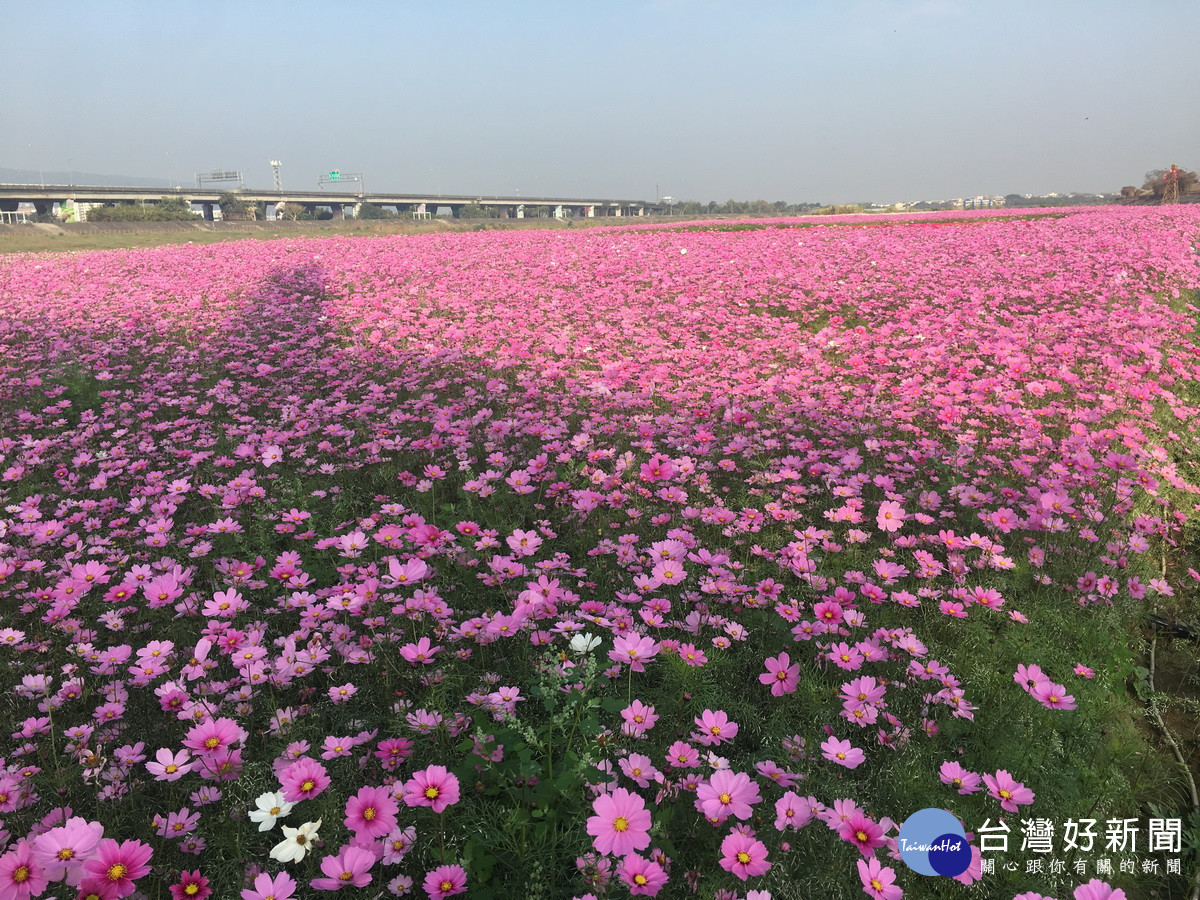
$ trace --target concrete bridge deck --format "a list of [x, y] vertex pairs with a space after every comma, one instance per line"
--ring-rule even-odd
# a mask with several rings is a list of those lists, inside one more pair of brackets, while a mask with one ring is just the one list
[[[657, 203], [631, 199], [536, 197], [493, 195], [457, 195], [411, 192], [362, 193], [354, 191], [315, 190], [303, 191], [244, 190], [235, 192], [238, 197], [252, 203], [265, 203], [268, 207], [295, 205], [310, 209], [327, 206], [337, 214], [365, 203], [394, 208], [401, 214], [427, 215], [448, 206], [456, 217], [463, 206], [474, 204], [495, 209], [509, 217], [521, 217], [525, 206], [550, 207], [554, 215], [603, 216], [642, 215], [659, 208]], [[39, 212], [50, 212], [56, 203], [62, 208], [69, 203], [85, 209], [92, 205], [123, 203], [154, 203], [165, 197], [176, 197], [203, 208], [205, 218], [211, 218], [223, 190], [208, 188], [170, 188], [70, 185], [26, 185], [0, 184], [0, 211], [16, 211], [21, 203], [33, 204]]]

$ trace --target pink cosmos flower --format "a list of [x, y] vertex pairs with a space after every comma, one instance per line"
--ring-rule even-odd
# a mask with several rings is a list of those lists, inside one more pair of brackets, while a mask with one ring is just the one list
[[698, 728], [697, 733], [690, 735], [692, 739], [706, 746], [715, 746], [731, 741], [737, 735], [739, 728], [738, 724], [730, 720], [725, 712], [720, 710], [716, 711], [705, 709], [700, 717], [696, 717], [694, 721]]
[[839, 668], [849, 671], [859, 670], [864, 662], [864, 657], [856, 647], [851, 647], [847, 642], [838, 642], [830, 647], [827, 653], [827, 658]]
[[614, 641], [614, 647], [609, 652], [608, 657], [615, 662], [629, 665], [632, 671], [639, 672], [646, 670], [642, 661], [652, 658], [660, 652], [660, 645], [651, 638], [631, 631], [628, 636], [624, 635], [617, 637]]
[[841, 839], [855, 845], [864, 857], [873, 857], [875, 849], [884, 845], [886, 841], [883, 836], [884, 829], [877, 823], [860, 810], [854, 813], [840, 826], [839, 833]]
[[638, 737], [654, 726], [658, 719], [653, 706], [647, 706], [639, 700], [634, 700], [631, 705], [620, 712], [623, 720], [622, 730], [626, 735]]
[[98, 845], [95, 857], [84, 862], [85, 877], [93, 877], [113, 889], [117, 898], [126, 897], [135, 890], [134, 882], [151, 871], [151, 867], [147, 864], [153, 854], [152, 848], [136, 840], [128, 840], [121, 843], [111, 839], [102, 839]]
[[803, 798], [793, 792], [789, 791], [776, 801], [775, 808], [776, 814], [775, 827], [782, 832], [788, 828], [798, 829], [810, 823], [814, 817], [813, 807], [809, 799]]
[[27, 900], [40, 896], [47, 886], [48, 882], [45, 871], [34, 858], [32, 845], [27, 840], [20, 840], [13, 849], [0, 858], [0, 896], [8, 900]]
[[376, 862], [376, 857], [371, 851], [352, 845], [345, 845], [336, 856], [328, 855], [323, 858], [320, 867], [326, 877], [313, 879], [309, 884], [314, 888], [320, 890], [338, 890], [345, 886], [363, 887], [373, 880], [369, 871]]
[[424, 888], [431, 900], [443, 900], [443, 898], [461, 893], [466, 890], [467, 876], [465, 869], [458, 865], [444, 865], [434, 869], [427, 874], [423, 884]]
[[654, 565], [651, 573], [652, 579], [663, 585], [675, 585], [686, 579], [686, 573], [682, 563], [672, 560], [663, 560]]
[[413, 747], [413, 742], [405, 738], [389, 738], [379, 742], [374, 754], [381, 762], [384, 769], [390, 771], [394, 770], [411, 754]]
[[785, 652], [775, 657], [765, 659], [765, 666], [768, 673], [758, 675], [760, 683], [771, 686], [771, 694], [778, 697], [795, 691], [798, 684], [800, 668], [799, 663], [791, 664], [789, 655]]
[[280, 774], [281, 792], [287, 802], [294, 803], [313, 798], [322, 793], [331, 781], [324, 766], [320, 763], [307, 757], [303, 757], [282, 770]]
[[1016, 672], [1013, 679], [1026, 690], [1031, 691], [1037, 684], [1048, 680], [1042, 670], [1037, 665], [1018, 665]]
[[666, 752], [665, 758], [668, 766], [674, 768], [691, 768], [699, 765], [699, 751], [686, 742], [676, 740]]
[[668, 879], [667, 873], [657, 861], [646, 859], [636, 854], [626, 855], [616, 874], [628, 888], [631, 895], [656, 896]]
[[873, 858], [869, 860], [858, 860], [857, 865], [864, 892], [875, 900], [899, 900], [903, 895], [902, 889], [895, 885], [895, 873], [892, 868], [882, 866], [877, 859]]
[[79, 817], [68, 818], [61, 826], [53, 828], [33, 840], [33, 852], [36, 859], [45, 870], [47, 879], [52, 882], [64, 880], [71, 886], [78, 886], [83, 870], [83, 863], [90, 858], [103, 836], [103, 826], [99, 823], [93, 823]]
[[830, 737], [821, 744], [824, 757], [829, 760], [850, 769], [854, 769], [865, 761], [865, 754], [863, 750], [853, 747], [850, 741], [843, 741]]
[[400, 862], [412, 848], [416, 839], [416, 829], [412, 825], [402, 829], [398, 826], [388, 834], [383, 842], [384, 853], [382, 859], [384, 865], [390, 865]]
[[1073, 696], [1067, 695], [1065, 686], [1054, 684], [1048, 681], [1043, 681], [1035, 686], [1030, 692], [1033, 697], [1045, 706], [1052, 709], [1073, 710], [1077, 708]]
[[678, 649], [679, 656], [684, 662], [690, 666], [699, 667], [703, 666], [707, 661], [707, 657], [704, 651], [695, 647], [693, 643], [686, 643], [680, 645]]
[[194, 763], [189, 762], [190, 754], [188, 750], [181, 750], [174, 754], [168, 748], [161, 748], [156, 752], [155, 761], [145, 763], [147, 769], [160, 781], [175, 781], [194, 768]]
[[639, 787], [644, 788], [649, 787], [651, 781], [662, 781], [662, 775], [654, 766], [651, 759], [643, 754], [634, 753], [620, 760], [619, 765], [623, 773], [637, 783]]
[[593, 801], [594, 816], [588, 818], [586, 827], [587, 833], [593, 836], [594, 849], [599, 853], [623, 856], [635, 851], [646, 849], [650, 844], [649, 830], [651, 823], [651, 817], [641, 796], [620, 787], [609, 794], [602, 794]]
[[439, 646], [432, 646], [429, 637], [421, 637], [417, 642], [407, 644], [400, 649], [401, 656], [413, 665], [423, 664], [428, 665], [434, 662], [434, 656], [443, 648]]
[[241, 894], [242, 900], [293, 900], [297, 883], [287, 872], [281, 872], [273, 878], [268, 873], [263, 873], [256, 876], [253, 889], [242, 889]]
[[939, 772], [940, 780], [944, 783], [955, 787], [959, 794], [968, 795], [981, 790], [981, 777], [976, 773], [968, 771], [956, 762], [946, 761], [940, 768]]
[[1093, 879], [1085, 884], [1077, 886], [1074, 892], [1074, 900], [1127, 900], [1124, 890], [1112, 888], [1109, 884], [1098, 879]]
[[215, 753], [220, 750], [229, 749], [234, 743], [246, 741], [249, 733], [241, 728], [236, 721], [226, 718], [220, 718], [203, 722], [192, 727], [183, 741], [183, 745], [201, 755]]
[[206, 900], [213, 892], [209, 885], [208, 879], [198, 870], [190, 871], [182, 871], [178, 882], [169, 887], [173, 900]]
[[877, 523], [879, 528], [885, 532], [891, 533], [900, 530], [907, 517], [901, 505], [896, 502], [888, 501], [881, 504], [877, 516]]
[[442, 766], [432, 765], [423, 770], [415, 773], [404, 785], [404, 802], [408, 807], [428, 806], [436, 813], [440, 813], [450, 805], [458, 802], [460, 795], [460, 786], [457, 777]]
[[701, 784], [697, 790], [696, 803], [707, 818], [714, 819], [723, 819], [731, 815], [743, 820], [749, 819], [753, 812], [752, 805], [762, 800], [757, 784], [746, 774], [725, 769], [714, 773], [707, 783]]
[[1034, 792], [1012, 778], [1006, 770], [998, 770], [994, 776], [985, 774], [983, 779], [989, 791], [989, 795], [1001, 801], [1001, 808], [1009, 812], [1017, 812], [1019, 805], [1031, 804], [1035, 797]]
[[390, 833], [396, 824], [396, 814], [399, 808], [390, 791], [384, 788], [364, 786], [352, 797], [347, 800], [344, 824], [359, 838], [373, 839], [383, 837]]
[[1074, 673], [1088, 679], [1092, 679], [1095, 675], [1094, 670], [1081, 664], [1077, 664], [1073, 670]]
[[749, 877], [763, 874], [773, 866], [767, 860], [767, 848], [763, 843], [748, 835], [733, 832], [724, 839], [720, 847], [722, 856], [719, 862], [722, 868], [744, 881]]

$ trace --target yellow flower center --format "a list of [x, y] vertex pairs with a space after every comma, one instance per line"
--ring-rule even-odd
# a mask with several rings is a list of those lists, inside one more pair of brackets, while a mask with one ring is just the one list
[[883, 886], [881, 882], [877, 879], [873, 878], [871, 881], [871, 886], [875, 891], [880, 892], [883, 890]]
[[339, 876], [339, 880], [346, 882], [351, 881], [354, 877], [352, 872], [348, 871], [343, 871]]
[[629, 826], [628, 820], [622, 816], [617, 816], [613, 822], [613, 829], [618, 832], [623, 832], [627, 830]]
[[426, 788], [423, 795], [428, 799], [434, 799], [438, 797], [440, 792], [438, 788], [431, 785]]
[[166, 774], [172, 774], [177, 771], [179, 767], [172, 763], [163, 768]]
[[208, 749], [214, 749], [218, 747], [220, 743], [219, 739], [216, 736], [208, 738], [203, 745]]
[[732, 799], [730, 793], [723, 793], [719, 795], [719, 799], [722, 804], [729, 804]]
[[106, 873], [106, 877], [111, 881], [116, 882], [126, 878], [127, 868], [124, 864], [119, 863], [110, 867]]
[[62, 848], [56, 855], [58, 859], [64, 861], [69, 860], [74, 857], [75, 851], [71, 848]]
[[1008, 791], [1003, 789], [999, 791], [1000, 796], [1004, 799], [1010, 799], [1013, 795]]
[[861, 842], [866, 842], [868, 839], [868, 835], [864, 831], [860, 830], [856, 832], [856, 839]]
[[644, 885], [648, 883], [648, 880], [643, 874], [639, 873], [633, 877], [634, 882], [639, 885]]
[[281, 811], [281, 807], [276, 806], [269, 809], [269, 816], [278, 816]]
[[750, 855], [745, 851], [739, 851], [737, 854], [737, 860], [742, 864], [748, 864], [751, 860]]
[[452, 890], [453, 886], [452, 882], [447, 879], [440, 882], [439, 886], [439, 890], [446, 893]]
[[315, 787], [315, 783], [312, 779], [308, 779], [301, 784], [301, 791], [306, 792], [312, 791]]
[[30, 867], [23, 865], [17, 868], [16, 868], [12, 875], [13, 883], [20, 884], [28, 880], [30, 873]]
[[373, 807], [368, 807], [363, 810], [362, 816], [364, 820], [368, 821], [372, 821], [376, 816], [376, 811]]

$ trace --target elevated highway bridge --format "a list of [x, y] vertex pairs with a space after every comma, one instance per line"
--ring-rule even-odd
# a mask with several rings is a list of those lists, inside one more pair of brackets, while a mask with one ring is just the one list
[[[312, 213], [319, 207], [328, 207], [336, 218], [358, 209], [363, 203], [393, 209], [401, 216], [425, 217], [447, 207], [456, 218], [464, 206], [475, 204], [492, 210], [503, 218], [523, 218], [526, 207], [546, 207], [554, 217], [641, 216], [660, 208], [656, 202], [628, 199], [501, 196], [495, 195], [457, 195], [403, 192], [366, 193], [329, 190], [295, 191], [240, 190], [235, 195], [249, 202], [266, 204], [270, 219], [283, 208], [298, 206]], [[209, 188], [173, 188], [105, 186], [0, 184], [0, 212], [15, 213], [22, 204], [32, 204], [38, 213], [49, 214], [74, 209], [76, 221], [86, 219], [86, 210], [92, 206], [116, 204], [153, 204], [165, 197], [178, 198], [199, 207], [204, 219], [214, 219], [222, 191]]]

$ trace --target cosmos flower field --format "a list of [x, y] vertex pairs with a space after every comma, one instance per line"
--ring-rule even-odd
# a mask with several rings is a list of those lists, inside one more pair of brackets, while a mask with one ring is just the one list
[[[1134, 633], [1146, 612], [1194, 602], [1199, 577], [1186, 549], [1198, 508], [1200, 210], [1179, 207], [812, 221], [358, 238], [266, 241], [79, 254], [0, 257], [0, 888], [5, 898], [306, 898], [337, 891], [353, 897], [908, 897], [1134, 898], [1184, 882], [1124, 875], [984, 873], [975, 831], [988, 820], [1055, 819], [1188, 815], [1164, 785], [1180, 775], [1151, 757], [1129, 682], [1140, 663]], [[953, 811], [975, 846], [973, 866], [955, 880], [914, 874], [895, 851], [898, 824], [926, 806]]]

